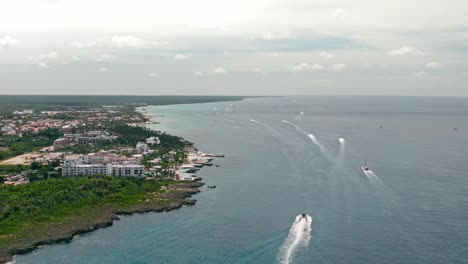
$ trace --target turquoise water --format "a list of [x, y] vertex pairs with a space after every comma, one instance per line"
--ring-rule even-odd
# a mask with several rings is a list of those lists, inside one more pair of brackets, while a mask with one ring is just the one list
[[[122, 217], [114, 226], [76, 237], [71, 243], [47, 246], [16, 258], [17, 263], [286, 263], [466, 263], [468, 256], [468, 98], [359, 97], [288, 97], [280, 98], [248, 99], [244, 101], [201, 104], [148, 107], [148, 112], [165, 116], [155, 118], [163, 124], [154, 127], [189, 139], [205, 152], [223, 153], [227, 158], [214, 160], [220, 167], [206, 167], [198, 173], [208, 185], [217, 185], [217, 189], [205, 189], [195, 197], [199, 201], [195, 206], [165, 213], [152, 213]], [[306, 223], [290, 235], [290, 229], [297, 215], [303, 212], [312, 217], [311, 232], [306, 231]], [[368, 177], [360, 170], [365, 156], [376, 177]], [[307, 234], [312, 235], [307, 244]], [[292, 240], [284, 241], [289, 235]]]

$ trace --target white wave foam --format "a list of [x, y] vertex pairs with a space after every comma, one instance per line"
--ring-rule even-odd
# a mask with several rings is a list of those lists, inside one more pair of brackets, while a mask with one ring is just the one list
[[280, 248], [277, 258], [279, 262], [283, 264], [287, 264], [291, 263], [291, 258], [294, 254], [297, 249], [301, 247], [305, 247], [308, 245], [311, 238], [312, 224], [312, 217], [308, 215], [304, 218], [300, 215], [298, 215], [295, 220], [291, 228], [288, 236], [283, 243]]

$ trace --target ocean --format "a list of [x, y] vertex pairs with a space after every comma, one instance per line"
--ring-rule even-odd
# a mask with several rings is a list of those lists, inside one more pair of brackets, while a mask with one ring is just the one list
[[[150, 127], [181, 136], [195, 143], [196, 147], [205, 152], [226, 154], [225, 158], [214, 159], [215, 166], [203, 168], [198, 174], [209, 185], [216, 185], [217, 189], [204, 189], [194, 197], [198, 200], [196, 205], [165, 213], [149, 213], [122, 217], [110, 227], [76, 237], [71, 243], [46, 246], [24, 255], [16, 256], [17, 263], [279, 263], [468, 263], [468, 98], [348, 96], [303, 96], [299, 97], [276, 97], [247, 99], [243, 101], [145, 107], [148, 113], [155, 115], [154, 120], [162, 123]], [[365, 159], [371, 171], [364, 173], [362, 167]]]

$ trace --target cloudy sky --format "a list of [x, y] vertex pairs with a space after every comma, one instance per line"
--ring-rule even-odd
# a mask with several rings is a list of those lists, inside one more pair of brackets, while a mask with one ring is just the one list
[[338, 94], [433, 95], [468, 96], [468, 0], [395, 0], [391, 1], [361, 0], [173, 0], [7, 0], [0, 4], [0, 94], [116, 94], [181, 95], [227, 94], [231, 95]]

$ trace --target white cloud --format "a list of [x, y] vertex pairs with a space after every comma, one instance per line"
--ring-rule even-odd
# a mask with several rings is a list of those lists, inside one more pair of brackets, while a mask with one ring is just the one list
[[321, 57], [327, 59], [331, 59], [335, 57], [335, 55], [327, 52], [322, 52], [318, 55]]
[[212, 73], [218, 75], [222, 75], [227, 74], [227, 71], [225, 69], [221, 68], [217, 68], [213, 70]]
[[264, 70], [257, 68], [255, 68], [251, 70], [251, 72], [260, 74], [261, 75], [269, 75], [267, 74], [269, 73]]
[[43, 62], [39, 62], [38, 65], [40, 68], [49, 68], [49, 65]]
[[333, 70], [337, 72], [341, 72], [347, 69], [348, 68], [346, 64], [340, 63], [338, 64], [331, 65], [333, 66], [331, 67], [332, 69]]
[[420, 72], [417, 72], [413, 75], [418, 79], [423, 79], [427, 76], [426, 72], [422, 71], [418, 71]]
[[98, 72], [108, 72], [109, 69], [107, 67], [101, 66], [103, 67], [98, 68]]
[[113, 45], [118, 48], [139, 48], [144, 46], [145, 45], [145, 41], [143, 39], [135, 37], [136, 36], [127, 35], [123, 36], [117, 35], [112, 37], [111, 41], [112, 45]]
[[425, 67], [428, 68], [433, 69], [441, 67], [441, 64], [437, 62], [430, 62], [426, 63]]
[[311, 65], [307, 63], [300, 63], [300, 64], [293, 66], [292, 69], [293, 72], [312, 71], [320, 71], [324, 69], [324, 68], [322, 65], [318, 64], [313, 64]]
[[190, 55], [178, 54], [174, 56], [174, 59], [177, 60], [187, 60], [191, 58], [191, 57]]
[[405, 55], [421, 56], [425, 54], [420, 50], [414, 47], [408, 46], [403, 46], [398, 49], [388, 51], [388, 55], [391, 56], [407, 56]]
[[264, 32], [260, 35], [260, 39], [267, 40], [276, 40], [289, 39], [290, 37], [290, 36], [289, 32]]
[[199, 77], [203, 76], [203, 73], [199, 71], [195, 72], [194, 71], [193, 75]]
[[59, 56], [57, 52], [53, 51], [48, 53], [42, 54], [41, 54], [36, 58], [39, 60], [54, 60], [58, 58]]
[[345, 13], [346, 12], [342, 9], [340, 8], [336, 8], [338, 9], [333, 10], [330, 15], [333, 18], [338, 18], [342, 17]]
[[97, 62], [112, 61], [116, 59], [116, 56], [115, 56], [111, 54], [103, 54], [101, 55], [97, 58], [96, 59]]
[[75, 61], [76, 62], [81, 60], [81, 58], [77, 56], [72, 56], [71, 60], [72, 58], [72, 61]]
[[71, 42], [70, 45], [71, 46], [75, 48], [81, 49], [86, 48], [90, 48], [98, 46], [98, 42], [94, 41], [85, 41], [87, 42], [73, 41], [75, 42]]
[[17, 45], [19, 42], [18, 40], [10, 36], [6, 35], [0, 38], [0, 48], [9, 48]]
[[156, 73], [152, 72], [153, 73], [149, 73], [148, 76], [148, 77], [153, 78], [160, 78], [160, 75]]

